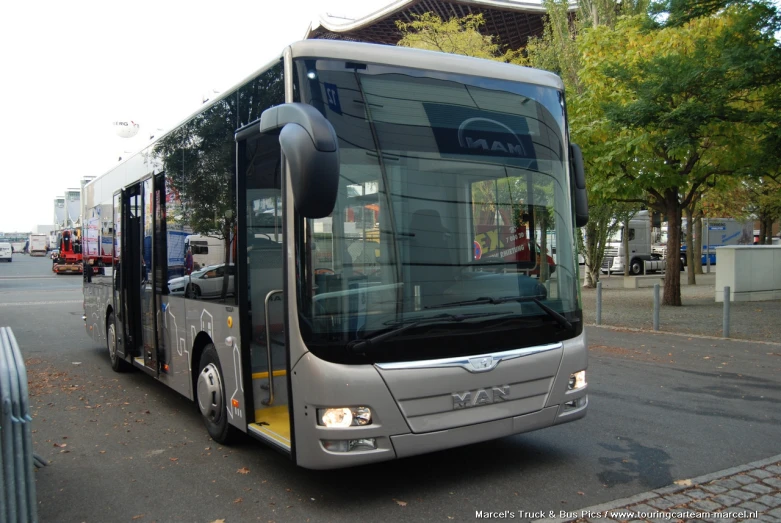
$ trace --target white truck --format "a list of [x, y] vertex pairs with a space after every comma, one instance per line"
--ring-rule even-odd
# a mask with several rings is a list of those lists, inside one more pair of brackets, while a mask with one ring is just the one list
[[31, 234], [29, 237], [29, 252], [30, 256], [46, 256], [48, 250], [47, 245], [48, 238], [46, 234]]
[[[663, 256], [652, 251], [652, 226], [649, 211], [641, 209], [629, 220], [628, 241], [630, 254], [628, 274], [635, 276], [665, 270], [666, 262]], [[624, 273], [624, 250], [623, 239], [625, 231], [623, 226], [619, 226], [615, 233], [609, 237], [605, 250], [605, 254], [601, 269], [602, 273]]]
[[193, 270], [198, 270], [203, 267], [207, 266], [220, 264], [225, 262], [225, 241], [215, 236], [199, 235], [187, 235], [185, 239], [185, 253], [188, 249], [192, 249], [193, 259], [194, 264]]

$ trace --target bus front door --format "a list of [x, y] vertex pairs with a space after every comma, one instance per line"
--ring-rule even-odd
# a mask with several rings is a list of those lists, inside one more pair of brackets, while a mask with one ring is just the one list
[[283, 202], [281, 187], [281, 154], [278, 137], [262, 136], [253, 129], [246, 136], [239, 132], [238, 143], [238, 205], [240, 210], [239, 229], [245, 231], [239, 246], [240, 278], [244, 283], [239, 286], [241, 308], [247, 312], [243, 334], [243, 350], [250, 350], [254, 419], [250, 416], [248, 429], [251, 434], [287, 452], [292, 451], [288, 389], [288, 355], [285, 339], [284, 314], [285, 310], [283, 270], [284, 261]]

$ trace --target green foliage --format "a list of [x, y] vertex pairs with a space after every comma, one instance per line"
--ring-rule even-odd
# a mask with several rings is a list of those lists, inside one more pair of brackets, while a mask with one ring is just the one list
[[772, 3], [768, 2], [752, 0], [747, 2], [746, 0], [654, 0], [649, 7], [648, 27], [652, 28], [667, 27], [679, 27], [699, 18], [713, 17], [733, 6], [741, 7], [751, 5], [772, 11]]
[[507, 62], [518, 62], [521, 55], [515, 51], [502, 51], [502, 46], [491, 36], [483, 36], [479, 30], [485, 23], [482, 14], [470, 14], [462, 18], [454, 18], [444, 21], [438, 16], [432, 13], [425, 13], [421, 15], [412, 14], [414, 20], [408, 23], [397, 21], [396, 24], [403, 36], [397, 45], [417, 48]]
[[[682, 211], [718, 176], [745, 176], [761, 174], [757, 151], [767, 148], [772, 130], [778, 129], [776, 116], [768, 114], [766, 107], [779, 99], [772, 96], [778, 82], [779, 50], [773, 34], [779, 27], [775, 11], [762, 2], [745, 2], [728, 6], [709, 16], [692, 17], [685, 23], [672, 23], [649, 30], [648, 18], [643, 16], [621, 18], [614, 28], [600, 27], [585, 31], [578, 40], [583, 63], [580, 75], [584, 96], [583, 104], [603, 116], [588, 128], [593, 142], [601, 139], [607, 154], [599, 157], [597, 164], [620, 165], [623, 172], [617, 175], [605, 169], [596, 173], [607, 175], [598, 182], [606, 192], [626, 201], [638, 200], [636, 190], [641, 189], [645, 203], [667, 214], [670, 219], [668, 252], [677, 252], [680, 247], [679, 223]], [[665, 280], [665, 304], [680, 305], [677, 259], [667, 258], [671, 278]]]

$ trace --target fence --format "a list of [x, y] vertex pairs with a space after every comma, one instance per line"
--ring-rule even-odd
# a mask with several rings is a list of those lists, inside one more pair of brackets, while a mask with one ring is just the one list
[[0, 476], [0, 523], [20, 523], [37, 522], [37, 507], [34, 472], [34, 459], [36, 465], [41, 465], [42, 461], [34, 455], [32, 447], [31, 417], [30, 413], [27, 374], [24, 362], [16, 340], [10, 328], [0, 326], [0, 468], [3, 472]]

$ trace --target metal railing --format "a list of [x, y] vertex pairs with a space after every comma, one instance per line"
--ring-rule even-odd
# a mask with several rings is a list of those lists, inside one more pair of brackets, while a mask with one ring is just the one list
[[20, 523], [37, 522], [37, 507], [34, 472], [34, 459], [38, 463], [43, 463], [33, 454], [30, 408], [26, 367], [14, 335], [9, 327], [0, 327], [0, 468], [3, 472], [0, 476], [0, 523]]

